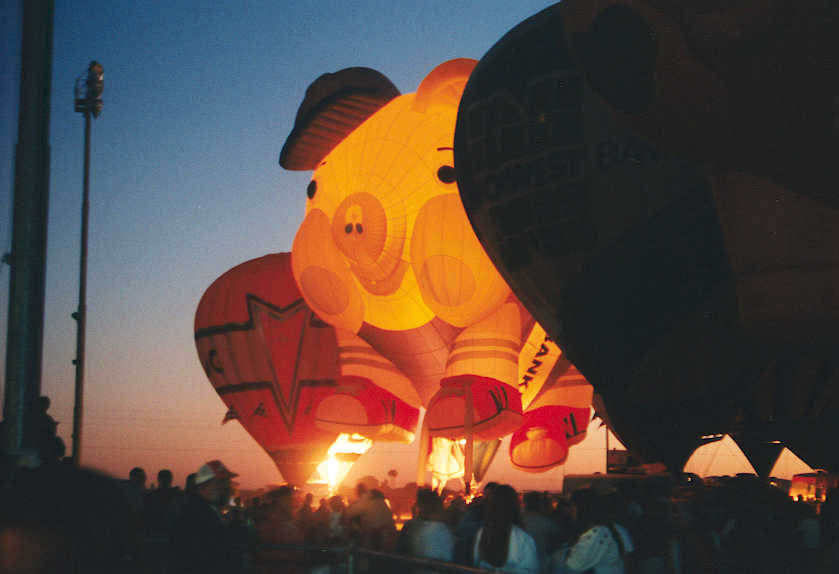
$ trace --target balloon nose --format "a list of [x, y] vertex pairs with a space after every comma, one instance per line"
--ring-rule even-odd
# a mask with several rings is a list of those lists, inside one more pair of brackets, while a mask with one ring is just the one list
[[373, 195], [365, 192], [361, 192], [350, 195], [339, 205], [333, 218], [333, 238], [339, 250], [352, 261], [359, 264], [372, 263], [380, 257], [386, 242], [388, 227], [387, 216], [381, 202]]
[[369, 192], [356, 192], [345, 198], [338, 206], [332, 220], [332, 238], [338, 250], [348, 259], [353, 270], [362, 281], [380, 281], [392, 274], [401, 259], [401, 252], [404, 241], [403, 214], [395, 208], [391, 208], [387, 211], [378, 197]]
[[[343, 213], [343, 218], [345, 222], [344, 228], [345, 234], [350, 235], [354, 233], [361, 235], [364, 231], [364, 227], [363, 223], [364, 217], [364, 205], [350, 199]], [[371, 210], [375, 210], [376, 205], [373, 205]], [[363, 201], [369, 205], [370, 201]], [[341, 210], [341, 206], [339, 206], [339, 214]]]

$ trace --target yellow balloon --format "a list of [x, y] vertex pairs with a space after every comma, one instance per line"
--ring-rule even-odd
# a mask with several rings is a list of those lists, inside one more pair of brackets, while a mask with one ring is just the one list
[[488, 316], [509, 297], [510, 290], [485, 253], [472, 229], [459, 198], [453, 164], [453, 140], [458, 100], [475, 61], [460, 58], [438, 66], [422, 82], [417, 93], [397, 96], [379, 108], [327, 151], [314, 170], [304, 221], [293, 244], [294, 275], [308, 304], [326, 321], [357, 333], [363, 322], [383, 330], [402, 331], [422, 327], [436, 317], [456, 327], [466, 327]]
[[[421, 83], [416, 93], [401, 95], [384, 76], [372, 70], [353, 68], [320, 77], [308, 90], [293, 131], [282, 151], [281, 163], [290, 169], [313, 169], [313, 177], [307, 189], [306, 215], [292, 245], [293, 274], [308, 305], [324, 320], [357, 340], [345, 346], [353, 359], [351, 375], [366, 376], [371, 363], [358, 360], [362, 354], [390, 363], [405, 377], [376, 377], [390, 382], [383, 386], [410, 405], [428, 405], [445, 377], [473, 376], [490, 378], [510, 386], [510, 400], [517, 404], [519, 382], [532, 375], [519, 373], [523, 332], [529, 332], [533, 318], [522, 316], [522, 308], [480, 244], [467, 217], [459, 195], [453, 155], [454, 130], [459, 101], [476, 61], [458, 58], [435, 67]], [[544, 384], [553, 370], [547, 364], [541, 380], [529, 389], [528, 403], [550, 386]], [[543, 397], [542, 403], [567, 398], [564, 391]], [[542, 361], [536, 350], [524, 369], [534, 371], [531, 361]]]

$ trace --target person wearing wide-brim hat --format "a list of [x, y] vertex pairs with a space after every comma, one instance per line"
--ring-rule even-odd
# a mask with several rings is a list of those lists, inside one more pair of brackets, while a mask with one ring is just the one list
[[212, 505], [218, 510], [227, 504], [232, 494], [232, 478], [239, 475], [229, 470], [220, 460], [213, 460], [206, 463], [199, 468], [196, 474], [195, 483], [196, 493]]
[[188, 497], [181, 516], [173, 532], [169, 573], [199, 572], [203, 574], [216, 573], [232, 574], [242, 570], [242, 551], [229, 527], [222, 518], [221, 510], [228, 502], [232, 493], [232, 478], [239, 475], [229, 470], [220, 460], [212, 460], [201, 466], [196, 473], [195, 488]]

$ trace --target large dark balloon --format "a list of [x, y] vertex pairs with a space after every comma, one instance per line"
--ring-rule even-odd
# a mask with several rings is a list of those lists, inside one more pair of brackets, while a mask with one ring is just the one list
[[839, 208], [839, 193], [825, 182], [832, 180], [834, 159], [839, 152], [835, 55], [839, 52], [836, 30], [839, 13], [832, 2], [821, 0], [735, 0], [715, 2], [692, 0], [574, 0], [563, 3], [563, 15], [569, 50], [578, 62], [587, 81], [611, 106], [627, 114], [641, 132], [699, 161], [709, 162], [726, 171], [745, 171], [777, 182], [786, 187]]
[[[667, 12], [632, 2], [566, 0], [523, 22], [502, 38], [478, 63], [466, 87], [458, 112], [454, 156], [461, 198], [482, 245], [519, 298], [602, 396], [611, 421], [622, 440], [648, 459], [661, 460], [678, 469], [705, 434], [746, 432], [782, 440], [812, 465], [839, 468], [839, 453], [820, 439], [839, 432], [839, 418], [834, 417], [839, 388], [835, 347], [839, 322], [839, 211], [834, 208], [835, 182], [818, 189], [797, 156], [785, 163], [782, 151], [801, 153], [802, 141], [786, 139], [790, 130], [742, 132], [755, 124], [755, 112], [801, 131], [811, 124], [811, 109], [795, 114], [778, 106], [774, 95], [759, 93], [771, 64], [755, 54], [753, 82], [737, 83], [729, 67], [753, 51], [741, 43], [710, 51], [711, 38], [685, 32], [695, 14], [685, 9], [680, 25]], [[816, 141], [830, 144], [836, 120], [822, 114]], [[741, 99], [754, 96], [753, 111]], [[705, 53], [695, 45], [704, 38]]]

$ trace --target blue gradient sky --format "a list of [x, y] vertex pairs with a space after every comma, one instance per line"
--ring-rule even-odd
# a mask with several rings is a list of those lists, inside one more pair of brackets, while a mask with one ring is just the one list
[[[242, 486], [253, 487], [280, 479], [271, 461], [237, 424], [219, 425], [226, 409], [207, 380], [198, 361], [193, 339], [193, 316], [200, 297], [213, 280], [232, 266], [269, 252], [288, 251], [302, 216], [309, 173], [284, 172], [276, 161], [305, 90], [318, 75], [350, 66], [369, 66], [386, 74], [402, 92], [411, 92], [434, 66], [453, 57], [481, 57], [506, 31], [551, 2], [490, 0], [405, 2], [357, 1], [213, 3], [177, 0], [133, 2], [56, 0], [51, 131], [52, 160], [47, 285], [42, 392], [53, 399], [52, 413], [69, 448], [72, 420], [76, 324], [69, 315], [77, 306], [82, 167], [83, 118], [73, 111], [73, 83], [93, 58], [105, 65], [104, 113], [94, 122], [92, 140], [84, 463], [124, 477], [135, 464], [145, 467], [150, 477], [161, 467], [171, 467], [179, 483], [207, 459], [220, 458], [240, 473]], [[0, 237], [3, 253], [11, 250], [12, 167], [17, 118], [21, 1], [3, 0], [0, 61]], [[0, 270], [0, 339], [4, 366], [9, 282], [8, 266]], [[385, 454], [412, 466], [415, 456], [393, 451]], [[370, 469], [383, 476], [387, 469]]]

